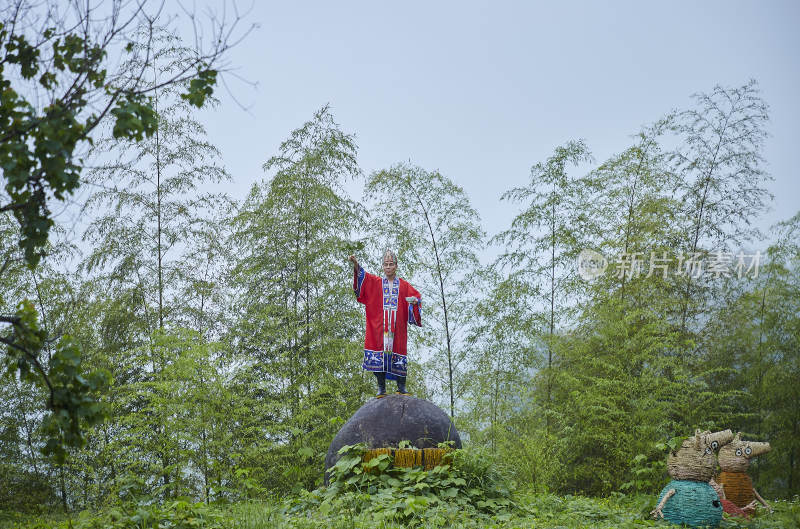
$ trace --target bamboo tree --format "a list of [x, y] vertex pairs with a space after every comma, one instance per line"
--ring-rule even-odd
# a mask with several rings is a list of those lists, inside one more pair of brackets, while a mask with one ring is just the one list
[[[477, 294], [469, 285], [469, 278], [478, 268], [477, 250], [481, 247], [484, 235], [477, 212], [473, 209], [463, 189], [437, 171], [429, 172], [421, 168], [402, 164], [398, 164], [389, 169], [375, 172], [370, 177], [365, 188], [365, 198], [374, 202], [373, 210], [380, 212], [370, 223], [374, 230], [370, 235], [375, 240], [384, 241], [388, 246], [397, 248], [404, 271], [416, 281], [424, 298], [432, 301], [427, 304], [428, 321], [438, 322], [441, 327], [432, 326], [441, 337], [441, 349], [445, 353], [450, 415], [455, 415], [456, 387], [455, 374], [466, 355], [460, 343], [458, 352], [454, 343], [458, 334], [467, 325], [469, 300]], [[428, 333], [429, 344], [439, 340]]]
[[[119, 161], [99, 165], [88, 173], [97, 190], [87, 201], [87, 208], [98, 208], [103, 212], [90, 223], [84, 238], [95, 245], [84, 262], [85, 271], [103, 276], [107, 288], [124, 297], [127, 290], [138, 298], [139, 316], [145, 321], [143, 340], [148, 341], [157, 333], [162, 336], [186, 321], [181, 316], [188, 308], [182, 297], [183, 286], [194, 273], [185, 257], [190, 249], [196, 247], [207, 223], [202, 217], [229, 201], [224, 195], [204, 191], [204, 186], [230, 180], [219, 160], [219, 151], [205, 139], [206, 131], [193, 117], [189, 102], [179, 97], [178, 86], [162, 85], [161, 81], [183, 68], [191, 58], [191, 53], [181, 46], [177, 37], [162, 32], [157, 35], [155, 52], [144, 70], [149, 76], [157, 115], [155, 133], [142, 141], [121, 142], [110, 138], [97, 142], [96, 158], [113, 157]], [[152, 447], [160, 454], [162, 482], [165, 486], [182, 472], [180, 465], [185, 463], [162, 417], [156, 416]], [[173, 359], [163, 356], [172, 349], [151, 347], [150, 352], [150, 373], [146, 375], [155, 385]], [[135, 57], [127, 66], [129, 72], [143, 71]], [[146, 407], [141, 411], [150, 415], [159, 410]]]
[[774, 243], [768, 248], [757, 277], [730, 277], [721, 290], [725, 301], [718, 304], [710, 314], [708, 326], [709, 337], [703, 344], [709, 351], [704, 361], [717, 375], [707, 381], [714, 392], [731, 387], [742, 388], [741, 394], [727, 420], [736, 428], [771, 443], [775, 454], [753, 466], [750, 472], [759, 489], [768, 490], [776, 494], [785, 494], [797, 486], [799, 445], [794, 434], [800, 429], [800, 417], [794, 404], [799, 396], [796, 383], [791, 382], [800, 374], [797, 341], [800, 283], [797, 271], [800, 260], [800, 214], [773, 227]]
[[527, 284], [526, 292], [539, 292], [544, 298], [545, 306], [537, 309], [542, 327], [538, 332], [546, 351], [544, 400], [546, 411], [552, 398], [552, 373], [556, 335], [569, 317], [568, 307], [578, 288], [575, 274], [571, 274], [575, 259], [581, 249], [585, 219], [581, 196], [582, 186], [567, 174], [568, 165], [577, 166], [592, 159], [584, 141], [573, 141], [556, 148], [552, 157], [531, 167], [530, 180], [528, 186], [511, 189], [503, 194], [502, 200], [524, 203], [524, 209], [513, 219], [511, 227], [496, 236], [493, 241], [504, 248], [497, 261], [499, 268], [508, 270], [509, 275], [519, 275], [519, 281]]
[[[297, 128], [264, 165], [269, 178], [255, 185], [235, 216], [230, 244], [236, 257], [231, 275], [234, 292], [231, 313], [238, 314], [229, 340], [248, 369], [240, 375], [250, 383], [243, 385], [243, 392], [260, 403], [256, 412], [260, 424], [253, 427], [254, 443], [267, 444], [260, 456], [242, 464], [254, 472], [250, 477], [271, 488], [288, 489], [298, 481], [311, 486], [319, 476], [305, 461], [323, 451], [334, 432], [330, 417], [347, 417], [359, 404], [369, 383], [360, 372], [361, 315], [352, 299], [351, 269], [344, 258], [359, 247], [354, 235], [361, 224], [361, 209], [345, 193], [344, 184], [360, 175], [353, 136], [340, 131], [327, 105], [315, 113], [314, 118]], [[271, 471], [268, 464], [285, 470], [283, 476]]]
[[[710, 252], [730, 252], [759, 234], [752, 221], [766, 209], [766, 200], [771, 197], [764, 186], [770, 178], [763, 167], [762, 146], [767, 135], [765, 128], [768, 119], [768, 106], [762, 98], [756, 82], [752, 80], [741, 87], [729, 88], [717, 86], [709, 93], [701, 93], [694, 96], [695, 106], [672, 116], [672, 129], [680, 143], [671, 154], [673, 170], [681, 178], [678, 191], [683, 208], [678, 222], [682, 230], [682, 238], [678, 242], [686, 257], [705, 257]], [[684, 358], [690, 353], [691, 335], [695, 316], [704, 312], [710, 285], [705, 283], [702, 276], [695, 281], [694, 274], [686, 274], [683, 294], [678, 314], [680, 328], [685, 337], [682, 352]]]
[[[137, 142], [121, 142], [109, 138], [98, 142], [96, 156], [111, 155], [120, 161], [101, 165], [89, 171], [90, 179], [98, 189], [87, 202], [86, 208], [100, 208], [103, 213], [91, 223], [83, 238], [95, 244], [85, 263], [88, 272], [97, 270], [106, 273], [109, 278], [139, 289], [148, 306], [147, 313], [153, 318], [150, 329], [163, 329], [168, 321], [174, 319], [176, 287], [187, 274], [183, 251], [194, 244], [204, 223], [203, 216], [228, 202], [224, 195], [201, 191], [203, 186], [227, 181], [230, 177], [219, 163], [220, 152], [205, 139], [206, 131], [191, 115], [193, 111], [187, 102], [177, 96], [177, 87], [158, 87], [160, 79], [183, 67], [189, 56], [176, 37], [161, 33], [158, 42], [158, 52], [151, 57], [154, 101], [158, 108], [157, 126], [153, 138]], [[130, 68], [136, 72], [139, 65], [131, 60]]]
[[[519, 358], [536, 358], [535, 348], [537, 343], [536, 322], [530, 320], [535, 308], [530, 305], [534, 297], [523, 292], [527, 285], [518, 283], [512, 278], [504, 278], [491, 266], [481, 271], [479, 285], [487, 287], [485, 297], [477, 302], [475, 317], [466, 340], [470, 350], [470, 370], [467, 377], [470, 381], [469, 396], [465, 405], [468, 411], [459, 429], [468, 432], [475, 443], [484, 444], [488, 440], [491, 451], [499, 462], [511, 456], [503, 449], [531, 432], [524, 433], [511, 426], [524, 409], [536, 406], [531, 399], [528, 382], [533, 370], [538, 369], [542, 365], [522, 366]], [[529, 470], [518, 468], [521, 480], [527, 481], [534, 472], [522, 477]], [[527, 458], [519, 453], [520, 459]]]
[[[9, 376], [0, 379], [0, 392], [3, 396], [4, 412], [0, 418], [0, 429], [11, 427], [20, 432], [18, 452], [25, 455], [15, 462], [9, 476], [26, 477], [10, 485], [9, 499], [20, 493], [24, 498], [26, 489], [31, 489], [31, 500], [38, 499], [45, 504], [52, 503], [57, 494], [62, 509], [67, 509], [74, 496], [65, 483], [65, 465], [69, 465], [70, 453], [63, 447], [65, 439], [62, 432], [54, 431], [48, 408], [55, 392], [64, 393], [61, 385], [70, 382], [60, 378], [58, 365], [65, 362], [64, 353], [68, 353], [75, 376], [91, 378], [103, 373], [98, 370], [92, 374], [85, 358], [75, 357], [73, 321], [76, 309], [72, 303], [71, 277], [61, 269], [75, 256], [75, 247], [67, 242], [65, 231], [58, 225], [51, 230], [52, 243], [45, 244], [41, 249], [41, 258], [36, 268], [26, 267], [23, 253], [13, 242], [18, 236], [18, 224], [6, 213], [1, 213], [0, 220], [0, 260], [3, 269], [0, 275], [0, 312], [7, 311], [27, 299], [27, 305], [36, 315], [35, 323], [40, 341], [38, 352], [32, 359], [49, 376], [49, 384], [28, 385], [26, 376], [19, 377], [11, 371], [6, 372]], [[103, 416], [101, 409], [96, 405], [86, 410], [95, 421]], [[0, 335], [3, 339], [14, 335], [3, 331]], [[76, 446], [85, 442], [87, 437], [82, 433], [80, 442]], [[71, 344], [69, 349], [60, 348], [67, 341]], [[60, 450], [54, 449], [55, 443], [62, 445]], [[45, 481], [49, 484], [46, 488], [41, 486]], [[83, 424], [80, 428], [85, 429], [89, 424]]]

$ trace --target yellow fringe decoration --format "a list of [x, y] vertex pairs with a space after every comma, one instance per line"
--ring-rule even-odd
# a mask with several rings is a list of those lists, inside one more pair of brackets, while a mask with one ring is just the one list
[[430, 470], [443, 464], [444, 455], [450, 450], [441, 448], [427, 448], [423, 449], [405, 448], [401, 449], [385, 448], [368, 449], [364, 454], [362, 458], [364, 465], [364, 471], [370, 473], [378, 468], [368, 468], [366, 464], [371, 460], [381, 455], [385, 454], [389, 455], [395, 467], [411, 468], [412, 467], [424, 467], [424, 470]]
[[383, 454], [387, 454], [391, 457], [392, 452], [392, 448], [378, 448], [374, 449], [367, 450], [362, 458], [364, 465], [363, 467], [365, 472], [370, 473], [375, 469], [377, 472], [377, 467], [371, 469], [367, 467], [366, 462], [367, 464], [370, 460]]
[[414, 449], [395, 449], [394, 464], [397, 467], [401, 467], [408, 468], [416, 466], [422, 466], [422, 450]]
[[424, 456], [424, 470], [430, 470], [437, 466], [441, 465], [443, 457], [447, 451], [446, 449], [438, 448], [423, 448]]

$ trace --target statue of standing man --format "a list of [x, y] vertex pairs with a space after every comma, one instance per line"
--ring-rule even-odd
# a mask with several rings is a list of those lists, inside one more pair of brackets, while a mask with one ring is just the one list
[[349, 256], [354, 268], [354, 277], [353, 286], [357, 301], [365, 305], [366, 313], [366, 329], [363, 368], [374, 373], [377, 381], [378, 390], [377, 399], [386, 395], [386, 379], [396, 380], [398, 393], [406, 395], [407, 355], [407, 328], [409, 323], [421, 327], [420, 293], [406, 281], [396, 277], [397, 257], [391, 250], [385, 250], [383, 258], [383, 278], [367, 273], [359, 264], [354, 255]]

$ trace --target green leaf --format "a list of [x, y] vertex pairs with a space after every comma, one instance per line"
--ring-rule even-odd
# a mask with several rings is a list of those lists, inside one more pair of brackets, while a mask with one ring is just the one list
[[181, 95], [181, 97], [197, 108], [201, 108], [205, 102], [206, 98], [213, 94], [213, 88], [216, 83], [217, 71], [209, 69], [200, 69], [196, 77], [190, 81], [189, 87], [187, 92]]

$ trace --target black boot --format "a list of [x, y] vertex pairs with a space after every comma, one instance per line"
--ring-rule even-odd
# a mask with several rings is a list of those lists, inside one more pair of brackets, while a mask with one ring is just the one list
[[397, 377], [397, 386], [398, 390], [397, 392], [404, 395], [409, 395], [406, 390], [406, 377]]
[[376, 378], [378, 389], [378, 393], [375, 397], [380, 398], [386, 395], [385, 380], [385, 372], [373, 372]]

